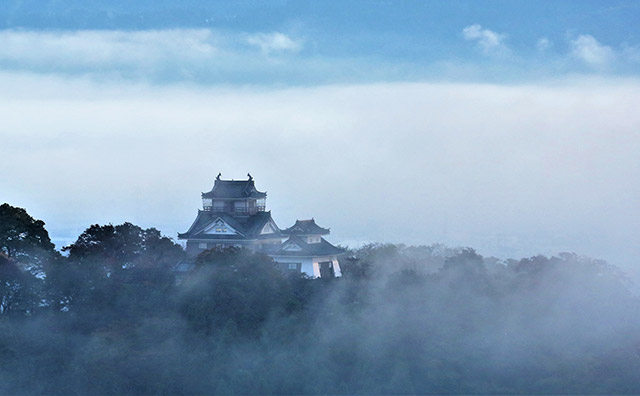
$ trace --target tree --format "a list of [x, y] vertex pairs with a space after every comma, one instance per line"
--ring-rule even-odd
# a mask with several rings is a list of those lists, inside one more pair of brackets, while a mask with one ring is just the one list
[[97, 224], [91, 226], [82, 233], [74, 243], [62, 249], [69, 254], [69, 259], [76, 262], [99, 263], [110, 274], [114, 274], [123, 269], [129, 269], [137, 267], [165, 267], [174, 265], [182, 258], [183, 254], [182, 246], [176, 244], [169, 238], [162, 236], [158, 230], [154, 228], [144, 229], [128, 222], [115, 226], [110, 224], [101, 226]]
[[196, 260], [197, 268], [186, 281], [188, 285], [182, 298], [181, 311], [195, 330], [206, 333], [212, 333], [228, 328], [236, 328], [239, 334], [255, 334], [270, 314], [288, 311], [298, 306], [296, 299], [284, 274], [276, 268], [274, 261], [267, 255], [233, 247], [224, 249], [213, 249], [201, 253]]
[[183, 258], [184, 252], [181, 246], [173, 242], [170, 238], [164, 237], [154, 228], [145, 229], [127, 222], [120, 225], [92, 225], [83, 232], [74, 243], [62, 249], [69, 254], [66, 262], [48, 273], [47, 279], [55, 296], [51, 299], [60, 305], [59, 309], [73, 305], [78, 305], [95, 310], [113, 309], [117, 306], [123, 310], [148, 300], [150, 295], [161, 293], [174, 285], [175, 281], [171, 267]]
[[6, 315], [12, 312], [32, 312], [39, 302], [38, 289], [43, 282], [33, 275], [46, 269], [47, 265], [59, 257], [54, 245], [50, 239], [48, 233], [44, 227], [45, 223], [30, 216], [25, 209], [12, 206], [4, 202], [0, 207], [0, 314]]
[[366, 279], [384, 272], [384, 268], [391, 262], [398, 262], [400, 246], [389, 244], [372, 243], [365, 245], [354, 251], [348, 252], [344, 259], [339, 260], [343, 276], [356, 279]]
[[18, 265], [4, 254], [0, 252], [0, 316], [6, 315], [17, 312], [31, 312], [36, 305], [35, 291], [34, 288], [37, 280], [33, 275], [28, 272], [21, 270]]
[[4, 253], [8, 258], [28, 266], [40, 267], [50, 259], [56, 255], [55, 246], [51, 241], [47, 231], [44, 227], [45, 223], [41, 220], [36, 220], [27, 213], [25, 209], [12, 206], [4, 202], [0, 207], [0, 251]]

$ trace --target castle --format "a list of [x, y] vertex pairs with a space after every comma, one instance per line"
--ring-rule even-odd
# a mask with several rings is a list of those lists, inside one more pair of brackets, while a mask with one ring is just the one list
[[198, 211], [197, 217], [186, 233], [179, 233], [178, 238], [186, 241], [186, 255], [192, 261], [203, 251], [214, 248], [237, 247], [247, 248], [270, 255], [282, 271], [292, 271], [301, 272], [311, 277], [329, 277], [342, 275], [337, 257], [345, 251], [326, 241], [323, 236], [328, 235], [330, 230], [317, 225], [314, 220], [298, 220], [290, 228], [280, 229], [272, 218], [270, 211], [266, 211], [266, 192], [258, 191], [250, 174], [247, 180], [222, 180], [219, 173], [211, 191], [202, 193], [203, 209]]

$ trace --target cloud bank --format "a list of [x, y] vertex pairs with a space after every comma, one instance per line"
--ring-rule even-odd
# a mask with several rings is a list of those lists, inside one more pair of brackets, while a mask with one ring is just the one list
[[28, 208], [33, 215], [61, 228], [50, 230], [53, 235], [77, 236], [88, 224], [130, 221], [146, 227], [155, 226], [170, 235], [186, 230], [200, 204], [199, 193], [208, 189], [218, 171], [228, 178], [242, 178], [249, 170], [269, 196], [268, 203], [279, 226], [289, 226], [297, 218], [315, 217], [319, 224], [332, 228], [334, 241], [373, 240], [427, 244], [435, 242], [474, 246], [483, 254], [516, 257], [569, 250], [628, 266], [640, 257], [633, 235], [640, 233], [640, 225], [635, 220], [640, 188], [640, 169], [638, 164], [640, 116], [634, 107], [640, 100], [640, 82], [634, 79], [581, 79], [550, 82], [546, 85], [441, 84], [425, 83], [361, 84], [279, 89], [157, 86], [11, 74], [1, 74], [0, 83], [1, 188], [3, 201]]
[[49, 31], [0, 30], [0, 70], [22, 71], [73, 76], [83, 75], [98, 78], [122, 78], [160, 83], [183, 81], [233, 83], [235, 79], [249, 81], [262, 75], [268, 80], [283, 69], [291, 69], [292, 66], [275, 65], [271, 62], [272, 58], [295, 53], [302, 48], [302, 42], [280, 32], [260, 33], [249, 35], [233, 34], [207, 29], [170, 29], [133, 31], [107, 30]]
[[239, 84], [258, 85], [312, 85], [334, 83], [431, 80], [466, 81], [518, 81], [569, 75], [577, 72], [636, 75], [639, 56], [637, 47], [625, 44], [619, 48], [604, 45], [591, 35], [582, 35], [566, 41], [567, 49], [559, 43], [555, 45], [547, 38], [538, 39], [534, 55], [523, 53], [520, 47], [506, 45], [507, 35], [474, 24], [462, 29], [462, 39], [474, 43], [480, 49], [479, 53], [458, 54], [449, 52], [440, 59], [398, 58], [376, 53], [363, 54], [351, 51], [344, 53], [328, 53], [318, 49], [318, 37], [311, 34], [300, 37], [282, 32], [228, 32], [209, 29], [127, 30], [78, 30], [72, 31], [0, 30], [0, 70], [48, 75], [85, 76], [98, 80], [119, 79], [165, 84], [186, 82], [207, 85]]
[[12, 65], [53, 70], [57, 68], [62, 69], [135, 67], [147, 68], [165, 62], [192, 62], [210, 59], [216, 55], [215, 38], [211, 31], [204, 29], [180, 29], [176, 30], [120, 31], [22, 31], [7, 30], [0, 31], [0, 61], [6, 65]]

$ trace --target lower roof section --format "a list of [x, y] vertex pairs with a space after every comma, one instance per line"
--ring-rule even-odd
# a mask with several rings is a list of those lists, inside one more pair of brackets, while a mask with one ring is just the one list
[[[270, 238], [278, 237], [282, 236], [280, 230], [272, 219], [270, 211], [259, 212], [250, 216], [233, 216], [227, 213], [214, 212], [208, 211], [199, 211], [195, 220], [187, 232], [178, 234], [179, 239], [241, 239], [246, 240]], [[220, 233], [210, 232], [207, 230], [220, 221], [233, 232], [232, 233], [224, 232]], [[270, 225], [268, 233], [262, 233], [266, 225]]]
[[263, 245], [259, 250], [271, 256], [309, 257], [330, 256], [340, 255], [344, 253], [344, 249], [334, 246], [323, 238], [321, 238], [319, 243], [308, 243], [300, 237], [292, 236], [281, 244], [271, 245]]

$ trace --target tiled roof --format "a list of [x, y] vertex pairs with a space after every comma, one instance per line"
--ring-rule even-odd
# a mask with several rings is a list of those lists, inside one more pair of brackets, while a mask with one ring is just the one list
[[283, 234], [290, 235], [327, 235], [330, 233], [330, 229], [321, 227], [316, 224], [314, 218], [309, 220], [296, 220], [296, 223], [292, 226], [282, 231]]
[[[263, 237], [260, 233], [262, 229], [267, 223], [272, 222], [275, 226], [276, 233], [264, 235], [266, 237], [281, 236], [280, 231], [272, 220], [270, 211], [260, 212], [245, 218], [237, 218], [228, 214], [208, 211], [199, 211], [196, 219], [190, 228], [187, 232], [178, 234], [179, 239], [201, 238], [206, 239], [254, 239]], [[235, 235], [221, 234], [219, 235], [202, 233], [206, 228], [219, 218], [241, 234], [242, 235]]]
[[[344, 253], [344, 250], [333, 245], [321, 237], [321, 243], [309, 243], [297, 236], [292, 236], [280, 245], [265, 245], [261, 251], [272, 256], [283, 256], [306, 257], [320, 256], [337, 255]], [[301, 250], [298, 251], [284, 250], [291, 242], [298, 246]]]
[[224, 199], [245, 198], [265, 198], [267, 194], [259, 191], [255, 188], [255, 184], [252, 178], [249, 179], [236, 181], [234, 180], [226, 180], [216, 179], [213, 187], [211, 191], [202, 194], [202, 198], [220, 198]]

